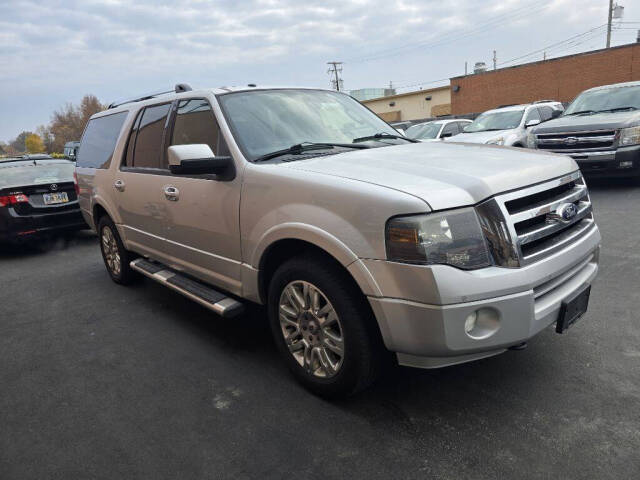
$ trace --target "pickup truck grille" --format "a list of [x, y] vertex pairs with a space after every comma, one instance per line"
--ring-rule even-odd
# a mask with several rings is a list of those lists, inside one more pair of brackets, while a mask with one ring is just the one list
[[[507, 267], [518, 267], [536, 262], [577, 241], [595, 227], [588, 190], [580, 173], [576, 172], [567, 176], [520, 190], [500, 195], [478, 206], [478, 213], [496, 264]], [[560, 218], [562, 212], [571, 214], [569, 218]]]
[[543, 150], [564, 153], [612, 149], [616, 140], [616, 131], [612, 130], [605, 130], [603, 131], [575, 132], [571, 133], [558, 133], [536, 134], [536, 140], [537, 148]]

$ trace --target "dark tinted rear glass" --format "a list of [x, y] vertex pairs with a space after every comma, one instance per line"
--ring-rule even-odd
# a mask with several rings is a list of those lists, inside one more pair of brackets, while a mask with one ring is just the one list
[[120, 131], [128, 113], [127, 111], [118, 113], [93, 119], [89, 121], [82, 139], [77, 158], [77, 163], [78, 167], [98, 168], [108, 168], [111, 161]]

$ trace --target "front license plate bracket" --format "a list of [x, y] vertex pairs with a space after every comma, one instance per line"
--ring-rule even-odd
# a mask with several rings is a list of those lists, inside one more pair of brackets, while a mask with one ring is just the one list
[[587, 310], [591, 289], [591, 285], [587, 285], [564, 300], [561, 307], [558, 319], [556, 323], [556, 332], [562, 334], [582, 316]]

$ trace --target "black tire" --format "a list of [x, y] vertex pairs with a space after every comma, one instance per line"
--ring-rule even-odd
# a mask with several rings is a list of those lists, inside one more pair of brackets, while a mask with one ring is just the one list
[[[130, 263], [136, 256], [132, 253], [125, 249], [114, 223], [108, 216], [104, 215], [99, 219], [98, 228], [98, 238], [100, 243], [100, 247], [105, 266], [110, 276], [115, 283], [123, 285], [129, 285], [138, 278], [138, 274], [130, 267]], [[113, 263], [108, 260], [109, 253], [106, 251], [108, 242], [105, 238], [109, 237], [109, 232], [113, 238], [117, 252], [117, 257], [119, 264], [119, 268], [114, 268]]]
[[[353, 282], [341, 268], [321, 256], [312, 255], [298, 257], [288, 260], [277, 269], [270, 282], [269, 286], [267, 307], [273, 336], [277, 347], [291, 372], [300, 383], [314, 393], [326, 398], [343, 398], [354, 394], [371, 385], [377, 378], [389, 355], [384, 347], [371, 310], [364, 296]], [[344, 347], [341, 365], [335, 374], [329, 378], [321, 378], [306, 370], [288, 349], [280, 322], [280, 300], [286, 287], [293, 282], [306, 282], [319, 290], [333, 307], [339, 319]]]

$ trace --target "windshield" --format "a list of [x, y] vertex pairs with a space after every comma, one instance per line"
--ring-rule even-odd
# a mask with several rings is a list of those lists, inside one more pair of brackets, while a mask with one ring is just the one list
[[15, 187], [20, 187], [34, 185], [56, 183], [73, 182], [74, 164], [70, 162], [50, 161], [40, 161], [35, 164], [31, 162], [8, 163], [4, 164], [0, 162], [0, 189]]
[[520, 110], [513, 110], [483, 113], [475, 119], [472, 123], [465, 127], [463, 131], [467, 133], [497, 130], [513, 129], [519, 126], [524, 113], [524, 109]]
[[405, 135], [410, 138], [417, 139], [436, 139], [442, 125], [439, 123], [427, 123], [425, 124], [412, 126], [406, 130]]
[[236, 140], [248, 160], [252, 161], [265, 154], [307, 142], [322, 143], [352, 143], [354, 139], [380, 133], [397, 134], [399, 133], [374, 114], [349, 96], [335, 92], [315, 90], [284, 90], [262, 90], [226, 94], [219, 96], [219, 101]]
[[565, 111], [564, 115], [585, 111], [596, 112], [620, 108], [633, 107], [640, 110], [640, 85], [634, 86], [609, 88], [592, 91], [588, 91], [581, 94], [573, 101]]

